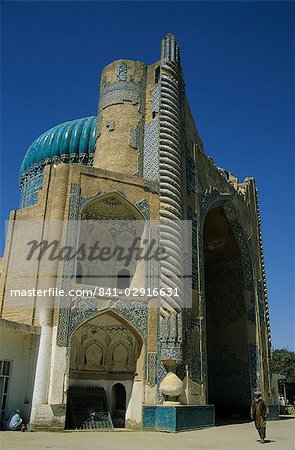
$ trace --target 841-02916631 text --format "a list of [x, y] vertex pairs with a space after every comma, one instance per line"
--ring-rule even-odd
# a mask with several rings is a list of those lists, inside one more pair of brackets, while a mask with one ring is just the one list
[[177, 288], [167, 288], [163, 289], [153, 288], [127, 288], [123, 289], [115, 288], [106, 288], [98, 287], [94, 289], [94, 296], [109, 297], [107, 296], [114, 297], [122, 296], [129, 297], [149, 297], [168, 296], [179, 296]]

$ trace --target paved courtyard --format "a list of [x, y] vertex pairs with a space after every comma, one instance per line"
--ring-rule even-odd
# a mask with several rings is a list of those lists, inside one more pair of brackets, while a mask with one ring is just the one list
[[[257, 441], [257, 436], [252, 423], [221, 426], [213, 428], [175, 434], [154, 432], [134, 432], [130, 431], [100, 432], [96, 431], [38, 432], [33, 433], [9, 432], [0, 432], [0, 450], [43, 450], [47, 449], [58, 450], [127, 450], [139, 449], [148, 450], [171, 450], [175, 449], [214, 450], [251, 450], [262, 446]], [[270, 421], [267, 425], [268, 442], [265, 447], [270, 450], [295, 450], [295, 417], [289, 417], [276, 421]]]

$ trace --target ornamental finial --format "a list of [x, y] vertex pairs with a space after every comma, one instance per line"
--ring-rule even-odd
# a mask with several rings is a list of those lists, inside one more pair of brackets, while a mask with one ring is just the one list
[[169, 61], [177, 63], [180, 63], [180, 59], [179, 46], [177, 42], [173, 33], [166, 33], [162, 40], [161, 49], [161, 59], [169, 60]]

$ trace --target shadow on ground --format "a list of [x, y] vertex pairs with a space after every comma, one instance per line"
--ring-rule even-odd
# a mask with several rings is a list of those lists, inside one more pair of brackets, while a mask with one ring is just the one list
[[251, 419], [249, 418], [241, 418], [237, 419], [231, 418], [218, 418], [217, 416], [216, 421], [215, 425], [218, 426], [216, 427], [221, 426], [230, 425], [247, 423], [251, 422]]

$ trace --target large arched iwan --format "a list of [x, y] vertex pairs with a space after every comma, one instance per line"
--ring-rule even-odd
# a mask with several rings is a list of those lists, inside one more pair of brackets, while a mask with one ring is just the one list
[[251, 398], [248, 347], [247, 320], [246, 307], [244, 295], [244, 279], [242, 261], [239, 247], [229, 223], [222, 208], [212, 208], [207, 213], [204, 224], [203, 234], [204, 256], [205, 293], [206, 313], [208, 381], [208, 404], [215, 404], [216, 417], [224, 417], [236, 419], [248, 416]]

